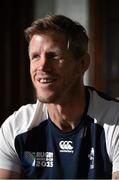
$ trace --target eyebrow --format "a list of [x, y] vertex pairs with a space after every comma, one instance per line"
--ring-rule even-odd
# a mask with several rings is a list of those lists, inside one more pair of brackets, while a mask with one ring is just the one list
[[62, 53], [66, 52], [66, 49], [61, 49], [57, 48], [50, 51], [53, 52], [60, 54], [64, 54]]

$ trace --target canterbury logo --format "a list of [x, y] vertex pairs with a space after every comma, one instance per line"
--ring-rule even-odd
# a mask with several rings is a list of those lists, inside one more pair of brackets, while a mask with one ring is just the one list
[[60, 152], [69, 152], [73, 153], [73, 145], [72, 141], [61, 141], [59, 142]]

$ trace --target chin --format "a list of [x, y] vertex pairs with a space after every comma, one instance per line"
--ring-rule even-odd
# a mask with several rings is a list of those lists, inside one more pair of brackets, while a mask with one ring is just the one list
[[51, 100], [48, 98], [46, 98], [40, 97], [39, 96], [37, 97], [40, 102], [45, 103], [51, 103]]
[[41, 95], [37, 94], [37, 98], [38, 98], [40, 102], [47, 103], [55, 103], [57, 101], [58, 97], [57, 96], [53, 94], [48, 96], [49, 95], [46, 96], [45, 94], [44, 96], [40, 94]]
[[58, 101], [60, 98], [61, 94], [59, 90], [47, 90], [49, 91], [44, 90], [44, 91], [40, 89], [37, 89], [36, 91], [36, 95], [40, 102], [47, 103], [54, 103], [58, 102]]

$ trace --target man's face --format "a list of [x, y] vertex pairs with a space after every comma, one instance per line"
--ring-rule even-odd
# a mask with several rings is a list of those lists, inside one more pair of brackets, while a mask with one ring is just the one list
[[67, 101], [70, 97], [74, 95], [73, 93], [79, 85], [77, 84], [80, 84], [80, 72], [78, 75], [77, 71], [79, 68], [79, 62], [75, 60], [73, 55], [71, 54], [67, 48], [67, 41], [64, 35], [65, 34], [49, 32], [46, 34], [34, 34], [29, 44], [30, 69], [31, 78], [34, 86], [35, 87], [37, 96], [40, 101], [47, 103], [59, 103]]

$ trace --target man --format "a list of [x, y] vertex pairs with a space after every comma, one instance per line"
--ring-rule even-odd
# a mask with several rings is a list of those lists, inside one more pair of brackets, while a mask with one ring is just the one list
[[7, 119], [3, 124], [0, 131], [0, 178], [21, 178], [23, 173], [25, 178], [52, 179], [94, 179], [119, 178], [119, 103], [90, 87], [85, 87], [83, 83], [83, 78], [85, 71], [89, 68], [90, 58], [88, 52], [88, 38], [84, 28], [78, 23], [62, 15], [53, 15], [34, 21], [31, 27], [27, 28], [25, 32], [29, 45], [30, 71], [32, 81], [36, 91], [37, 103], [35, 104], [29, 104], [22, 107]]

